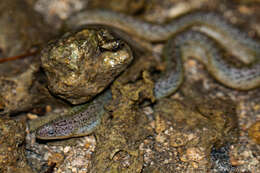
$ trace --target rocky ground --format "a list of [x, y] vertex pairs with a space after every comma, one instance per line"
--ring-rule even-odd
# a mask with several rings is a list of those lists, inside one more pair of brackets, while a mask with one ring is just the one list
[[[0, 109], [1, 113], [0, 126], [0, 172], [64, 172], [68, 173], [101, 172], [197, 172], [226, 173], [230, 172], [247, 173], [255, 173], [260, 172], [260, 88], [249, 91], [237, 91], [226, 87], [215, 81], [208, 73], [202, 64], [193, 59], [185, 61], [185, 80], [179, 91], [169, 98], [154, 102], [152, 92], [153, 84], [149, 69], [157, 65], [151, 61], [151, 57], [143, 57], [135, 61], [133, 65], [114, 82], [111, 87], [114, 99], [107, 107], [107, 114], [103, 119], [100, 127], [92, 135], [64, 140], [46, 141], [37, 140], [34, 133], [25, 128], [25, 118], [28, 122], [33, 119], [66, 111], [69, 104], [50, 94], [47, 89], [46, 77], [42, 72], [38, 55], [32, 57], [0, 64]], [[172, 18], [192, 10], [208, 10], [217, 11], [233, 23], [253, 37], [259, 37], [260, 33], [260, 5], [257, 0], [234, 0], [230, 1], [220, 0], [162, 0], [142, 0], [138, 1], [122, 0], [89, 1], [81, 0], [25, 0], [29, 4], [25, 8], [37, 10], [37, 15], [29, 10], [23, 16], [31, 16], [27, 23], [18, 18], [14, 25], [9, 24], [8, 16], [22, 13], [20, 9], [24, 9], [24, 3], [19, 5], [18, 0], [12, 0], [7, 7], [0, 1], [0, 21], [1, 25], [0, 34], [4, 36], [0, 40], [0, 58], [27, 52], [31, 47], [44, 43], [51, 38], [59, 37], [62, 24], [71, 14], [86, 8], [107, 8], [132, 15], [153, 22], [162, 23]], [[155, 44], [153, 49], [159, 52], [164, 44]], [[27, 28], [38, 28], [32, 31]]]

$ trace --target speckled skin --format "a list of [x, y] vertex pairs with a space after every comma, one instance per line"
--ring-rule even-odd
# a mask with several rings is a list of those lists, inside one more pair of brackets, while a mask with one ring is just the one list
[[81, 136], [87, 135], [94, 131], [99, 124], [100, 124], [101, 118], [101, 117], [104, 113], [104, 105], [108, 103], [111, 100], [112, 96], [110, 90], [108, 90], [103, 93], [95, 98], [93, 101], [82, 105], [76, 106], [67, 114], [56, 119], [44, 125], [37, 129], [36, 134], [37, 138], [42, 139], [60, 139], [72, 137]]
[[205, 65], [210, 74], [216, 79], [223, 84], [229, 87], [242, 90], [246, 90], [254, 88], [260, 86], [260, 62], [259, 60], [249, 66], [245, 65], [237, 66], [224, 59], [229, 57], [224, 58], [223, 51], [217, 43], [209, 37], [202, 33], [195, 31], [186, 31], [170, 39], [167, 43], [164, 48], [163, 55], [167, 61], [166, 74], [162, 74], [162, 76], [155, 84], [155, 94], [156, 98], [160, 98], [165, 97], [171, 94], [177, 90], [181, 84], [183, 80], [183, 73], [182, 60], [191, 57], [195, 58]]

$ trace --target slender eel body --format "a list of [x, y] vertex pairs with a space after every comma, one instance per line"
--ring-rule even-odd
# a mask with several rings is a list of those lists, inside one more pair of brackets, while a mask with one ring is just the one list
[[112, 96], [110, 90], [108, 90], [103, 93], [95, 98], [93, 101], [82, 105], [76, 106], [67, 114], [63, 115], [58, 118], [51, 121], [37, 129], [36, 134], [37, 138], [42, 139], [60, 139], [72, 137], [81, 136], [87, 135], [94, 131], [101, 121], [101, 118], [105, 111], [104, 112], [104, 107], [112, 98]]
[[66, 20], [66, 25], [74, 27], [83, 26], [81, 25], [97, 24], [106, 25], [118, 28], [136, 37], [152, 42], [164, 41], [177, 34], [194, 26], [197, 26], [200, 30], [202, 32], [206, 33], [207, 35], [215, 40], [224, 47], [227, 51], [231, 53], [244, 63], [248, 64], [252, 63], [256, 58], [257, 60], [260, 53], [260, 43], [256, 41], [251, 38], [245, 33], [240, 31], [236, 28], [230, 24], [222, 17], [214, 13], [208, 12], [196, 12], [185, 15], [175, 19], [168, 23], [163, 25], [154, 24], [143, 21], [123, 14], [110, 11], [102, 10], [90, 10], [86, 11], [83, 11], [73, 16], [67, 21]]
[[[151, 42], [166, 40], [170, 38], [179, 40], [182, 43], [181, 37], [177, 36], [182, 32], [195, 28], [205, 35], [207, 35], [207, 39], [201, 40], [197, 39], [192, 45], [192, 40], [189, 43], [191, 50], [197, 49], [200, 44], [200, 49], [204, 53], [203, 46], [209, 55], [214, 54], [210, 50], [214, 50], [214, 46], [221, 47], [239, 60], [244, 63], [245, 67], [238, 68], [232, 67], [235, 65], [229, 64], [223, 60], [222, 55], [218, 55], [217, 58], [208, 57], [211, 63], [204, 63], [211, 74], [223, 84], [232, 88], [243, 90], [248, 90], [256, 87], [260, 85], [258, 79], [259, 69], [256, 68], [260, 60], [260, 43], [250, 37], [245, 33], [240, 31], [232, 25], [227, 22], [224, 18], [214, 13], [208, 12], [196, 12], [185, 15], [173, 20], [165, 25], [161, 25], [153, 24], [136, 19], [130, 16], [110, 11], [102, 10], [89, 10], [77, 14], [67, 21], [67, 25], [77, 27], [82, 25], [97, 24], [109, 25], [123, 30], [131, 35], [139, 37]], [[161, 88], [170, 88], [169, 83], [171, 83], [173, 89], [180, 85], [182, 78], [181, 61], [182, 60], [176, 57], [173, 61], [172, 49], [179, 47], [184, 48], [174, 40], [176, 46], [170, 46], [170, 42], [164, 47], [164, 56], [166, 60], [170, 58], [166, 72], [156, 85], [155, 89], [155, 93]], [[215, 43], [211, 48], [207, 48], [207, 42], [211, 43], [213, 39]], [[190, 56], [193, 56], [194, 51], [190, 52]], [[196, 36], [202, 39], [202, 34]], [[179, 82], [171, 82], [166, 80], [173, 80]], [[190, 39], [194, 39], [196, 38], [190, 37]], [[171, 65], [174, 61], [175, 65]]]
[[[194, 57], [204, 64], [211, 75], [220, 82], [229, 87], [242, 90], [248, 90], [260, 86], [260, 44], [245, 34], [239, 31], [219, 16], [215, 14], [202, 12], [192, 13], [176, 19], [165, 25], [158, 25], [145, 22], [126, 15], [120, 14], [114, 12], [101, 10], [94, 10], [79, 13], [72, 17], [67, 23], [68, 26], [78, 27], [82, 25], [92, 25], [97, 24], [115, 27], [124, 31], [132, 35], [148, 41], [155, 42], [168, 40], [163, 50], [163, 58], [167, 61], [167, 66], [165, 71], [155, 83], [154, 94], [157, 99], [170, 95], [178, 89], [183, 80], [183, 68], [182, 61], [189, 57]], [[82, 136], [90, 133], [96, 128], [100, 121], [104, 105], [111, 97], [111, 93], [106, 92], [99, 96], [93, 101], [82, 106], [75, 108], [80, 110], [73, 113], [54, 120], [41, 127], [37, 130], [37, 137], [43, 139], [50, 139], [65, 138], [77, 136]], [[238, 59], [230, 61], [227, 60], [223, 53], [223, 49]], [[241, 65], [232, 64], [235, 60], [239, 60]], [[191, 30], [195, 27], [197, 31]]]
[[240, 66], [239, 67], [229, 62], [224, 58], [223, 51], [217, 43], [209, 37], [202, 33], [195, 31], [186, 31], [170, 39], [165, 46], [163, 51], [163, 55], [167, 62], [167, 68], [165, 73], [155, 84], [155, 94], [156, 98], [160, 98], [165, 97], [171, 94], [177, 90], [182, 82], [183, 78], [183, 73], [182, 60], [193, 57], [203, 63], [211, 75], [215, 77], [219, 81], [229, 87], [233, 88], [237, 88], [243, 90], [247, 90], [256, 87], [260, 85], [260, 62], [259, 60], [249, 66], [248, 65]]

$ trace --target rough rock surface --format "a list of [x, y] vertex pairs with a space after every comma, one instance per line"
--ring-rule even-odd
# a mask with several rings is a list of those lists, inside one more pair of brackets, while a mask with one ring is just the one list
[[32, 171], [26, 162], [25, 153], [24, 140], [25, 142], [25, 121], [9, 120], [11, 119], [0, 118], [0, 172], [7, 173], [31, 173]]
[[50, 28], [45, 25], [40, 15], [35, 12], [29, 5], [27, 2], [19, 0], [9, 0], [7, 1], [0, 1], [0, 36], [1, 34], [0, 41], [0, 55], [5, 56], [14, 56], [18, 54], [22, 54], [30, 49], [34, 45], [42, 44], [49, 38]]
[[[229, 101], [217, 100], [198, 101], [192, 102], [190, 98], [182, 101], [179, 100], [163, 99], [155, 106], [155, 130], [157, 134], [155, 138], [157, 143], [151, 143], [155, 150], [150, 153], [148, 152], [147, 155], [151, 154], [153, 159], [147, 162], [147, 167], [145, 167], [144, 172], [149, 172], [153, 170], [153, 172], [167, 172], [167, 170], [171, 172], [194, 172], [198, 171], [205, 172], [209, 171], [212, 164], [211, 159], [211, 151], [214, 147], [218, 148], [229, 143], [233, 143], [237, 141], [238, 132], [235, 109], [233, 103]], [[159, 158], [164, 155], [165, 159]], [[147, 147], [145, 151], [150, 151]], [[161, 145], [161, 148], [156, 148]]]
[[127, 44], [111, 35], [108, 30], [91, 28], [89, 29], [84, 29], [74, 33], [66, 34], [60, 39], [49, 43], [47, 47], [43, 50], [41, 56], [42, 66], [44, 69], [48, 79], [48, 86], [51, 92], [60, 97], [67, 100], [73, 104], [77, 104], [86, 102], [106, 88], [114, 79], [117, 76], [129, 65], [133, 58], [131, 51]]

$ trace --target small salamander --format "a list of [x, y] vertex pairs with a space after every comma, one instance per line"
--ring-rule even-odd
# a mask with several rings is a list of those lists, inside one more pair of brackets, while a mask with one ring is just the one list
[[101, 122], [101, 118], [104, 113], [105, 112], [104, 107], [112, 98], [112, 94], [111, 94], [110, 90], [106, 90], [105, 92], [96, 97], [93, 101], [80, 105], [73, 107], [68, 113], [53, 120], [45, 124], [36, 130], [36, 137], [42, 139], [46, 140], [55, 139], [61, 139], [80, 136], [84, 136], [89, 134], [93, 132], [100, 123]]
[[[201, 12], [197, 12], [182, 16], [164, 25], [157, 25], [142, 21], [126, 15], [104, 10], [89, 10], [77, 14], [68, 20], [66, 24], [75, 28], [84, 25], [91, 25], [95, 24], [111, 26], [122, 30], [129, 34], [151, 42], [156, 42], [168, 40], [163, 50], [163, 58], [167, 61], [167, 66], [165, 71], [155, 83], [154, 94], [157, 99], [170, 95], [178, 89], [183, 80], [183, 73], [182, 60], [190, 57], [194, 57], [204, 64], [211, 75], [220, 82], [225, 85], [232, 88], [242, 90], [248, 90], [260, 86], [260, 44], [256, 41], [227, 22], [221, 17], [213, 13]], [[110, 97], [101, 95], [92, 102], [86, 104], [79, 112], [56, 119], [37, 129], [37, 137], [43, 139], [48, 139], [67, 138], [75, 136], [82, 136], [91, 133], [99, 123], [103, 111], [102, 107], [106, 104]], [[243, 65], [237, 66], [224, 59], [223, 49], [235, 57]], [[191, 30], [195, 25], [198, 31]]]

